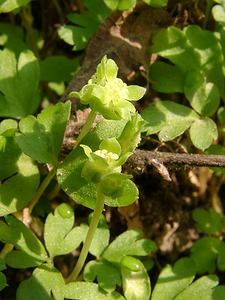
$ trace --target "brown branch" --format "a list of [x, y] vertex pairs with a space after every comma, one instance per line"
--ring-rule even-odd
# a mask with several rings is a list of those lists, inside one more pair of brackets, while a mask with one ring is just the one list
[[165, 166], [169, 168], [174, 168], [186, 166], [195, 167], [225, 167], [225, 155], [216, 155], [194, 154], [189, 154], [173, 153], [153, 151], [143, 150], [137, 149], [133, 155], [129, 158], [127, 163], [129, 166], [129, 168], [135, 169], [138, 173], [142, 173], [148, 168], [146, 167], [152, 166], [156, 167], [157, 165], [161, 165]]

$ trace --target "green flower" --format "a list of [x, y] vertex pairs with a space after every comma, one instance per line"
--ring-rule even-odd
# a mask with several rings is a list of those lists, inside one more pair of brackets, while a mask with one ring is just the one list
[[72, 92], [71, 96], [79, 97], [82, 104], [89, 104], [92, 110], [96, 111], [103, 115], [107, 119], [124, 119], [129, 120], [131, 116], [135, 113], [135, 106], [129, 101], [136, 101], [142, 98], [146, 90], [145, 88], [135, 85], [127, 86], [121, 79], [117, 78], [118, 68], [116, 64], [112, 59], [108, 59], [105, 55], [101, 61], [97, 68], [96, 72], [88, 82], [88, 84], [83, 87], [80, 92]]
[[121, 173], [121, 166], [132, 153], [129, 152], [125, 154], [121, 155], [121, 147], [119, 143], [114, 137], [110, 139], [104, 140], [100, 144], [98, 150], [93, 152], [91, 148], [85, 145], [80, 145], [83, 149], [85, 153], [89, 160], [84, 164], [81, 175], [89, 182], [97, 183], [101, 181], [104, 176], [114, 173]]

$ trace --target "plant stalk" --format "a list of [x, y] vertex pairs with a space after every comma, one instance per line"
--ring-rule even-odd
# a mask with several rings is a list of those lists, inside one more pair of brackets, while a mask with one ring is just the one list
[[45, 190], [55, 175], [57, 170], [58, 165], [57, 165], [53, 167], [53, 168], [48, 174], [42, 182], [33, 198], [30, 203], [28, 207], [30, 213], [31, 213], [34, 207], [37, 203]]
[[[53, 168], [48, 174], [43, 181], [39, 187], [36, 193], [30, 203], [28, 207], [29, 213], [31, 213], [34, 207], [37, 203], [45, 190], [55, 175], [57, 171], [58, 165], [57, 165], [53, 167]], [[96, 116], [96, 113], [93, 111], [91, 111], [87, 119], [85, 124], [82, 129], [77, 139], [74, 149], [79, 145], [82, 140], [90, 130], [92, 126], [94, 120]]]
[[12, 251], [14, 247], [15, 246], [9, 243], [6, 243], [2, 249], [0, 253], [0, 257], [3, 258], [7, 255], [6, 254]]
[[23, 25], [27, 32], [27, 36], [30, 43], [30, 45], [36, 57], [39, 57], [39, 52], [38, 48], [36, 44], [34, 33], [32, 25], [33, 25], [33, 17], [32, 15], [30, 6], [25, 7], [27, 8], [22, 9], [21, 13]]
[[78, 145], [79, 145], [82, 140], [90, 130], [97, 114], [92, 109], [90, 113], [91, 114], [89, 114], [85, 124], [82, 129], [76, 141], [76, 143], [74, 147], [74, 149], [76, 149]]
[[101, 192], [97, 192], [97, 197], [96, 206], [94, 210], [93, 217], [92, 217], [88, 232], [79, 257], [74, 269], [67, 279], [66, 278], [66, 282], [71, 282], [76, 280], [83, 267], [88, 254], [96, 229], [104, 207], [104, 196]]
[[209, 20], [211, 9], [213, 4], [213, 0], [207, 0], [206, 3], [205, 18], [203, 24], [203, 28], [206, 28]]

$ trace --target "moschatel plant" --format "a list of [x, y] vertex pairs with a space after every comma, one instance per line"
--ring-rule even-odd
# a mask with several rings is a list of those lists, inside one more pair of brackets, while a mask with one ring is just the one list
[[[133, 230], [125, 232], [109, 245], [109, 230], [102, 214], [105, 205], [112, 206], [127, 206], [138, 199], [138, 189], [128, 175], [121, 173], [122, 166], [139, 143], [143, 120], [135, 110], [132, 102], [140, 99], [145, 93], [145, 89], [138, 86], [127, 86], [121, 79], [117, 78], [118, 68], [113, 60], [103, 57], [96, 72], [80, 92], [74, 92], [71, 96], [79, 97], [82, 104], [89, 104], [91, 111], [71, 153], [63, 161], [59, 161], [59, 155], [64, 133], [70, 114], [70, 102], [57, 104], [46, 108], [36, 117], [30, 115], [22, 118], [17, 126], [16, 120], [7, 119], [1, 123], [1, 159], [4, 166], [1, 170], [2, 177], [0, 214], [5, 217], [5, 221], [0, 222], [0, 240], [6, 244], [1, 253], [2, 263], [1, 271], [6, 265], [15, 268], [35, 267], [31, 277], [20, 284], [17, 293], [17, 299], [30, 299], [31, 294], [36, 299], [50, 299], [52, 294], [56, 299], [89, 299], [89, 294], [96, 299], [125, 299], [115, 290], [118, 285], [123, 288], [126, 299], [150, 299], [150, 281], [143, 263], [137, 257], [147, 255], [156, 249], [155, 244], [151, 241], [142, 238], [140, 232]], [[90, 217], [89, 225], [83, 224], [74, 227], [74, 213], [71, 207], [65, 203], [58, 206], [53, 213], [49, 214], [44, 225], [44, 244], [16, 217], [12, 215], [27, 206], [30, 214], [55, 174], [61, 187], [74, 201], [94, 210]], [[64, 280], [61, 274], [54, 266], [54, 257], [67, 254], [78, 247], [83, 244], [77, 263], [68, 278]], [[86, 281], [93, 281], [96, 277], [99, 284], [86, 282], [75, 283], [84, 265], [89, 252], [98, 260], [89, 262], [86, 266], [83, 276]], [[50, 171], [39, 187], [39, 172], [34, 162], [49, 164]], [[93, 122], [97, 114], [101, 114], [102, 120], [93, 128]], [[6, 285], [5, 277], [1, 272], [2, 280], [1, 289]], [[10, 108], [10, 101], [3, 112]], [[134, 278], [136, 283], [134, 288], [132, 284]], [[15, 115], [15, 111], [10, 114]]]
[[[224, 107], [220, 102], [225, 99], [224, 79], [225, 35], [224, 24], [225, 0], [207, 0], [205, 26], [189, 25], [182, 29], [172, 26], [155, 33], [150, 51], [159, 57], [151, 66], [149, 74], [152, 88], [161, 93], [179, 93], [185, 100], [183, 104], [165, 100], [156, 101], [144, 110], [141, 116], [136, 112], [133, 102], [142, 98], [146, 89], [135, 85], [128, 86], [117, 76], [118, 68], [113, 60], [103, 57], [94, 75], [82, 89], [70, 94], [80, 99], [81, 104], [89, 106], [90, 112], [71, 152], [62, 161], [60, 153], [64, 135], [71, 111], [71, 102], [48, 105], [39, 114], [34, 116], [44, 97], [39, 90], [39, 81], [47, 81], [49, 88], [59, 95], [63, 94], [64, 82], [69, 81], [70, 75], [78, 66], [77, 60], [55, 55], [42, 60], [36, 57], [42, 42], [32, 27], [32, 16], [29, 11], [28, 0], [14, 1], [0, 1], [0, 13], [18, 12], [22, 8], [22, 22], [27, 32], [26, 38], [21, 27], [1, 22], [0, 27], [0, 194], [0, 240], [3, 245], [0, 255], [0, 291], [7, 287], [6, 268], [28, 269], [29, 276], [19, 284], [16, 295], [17, 300], [77, 299], [82, 300], [150, 300], [224, 300], [225, 286], [219, 284], [219, 278], [212, 274], [217, 269], [220, 273], [225, 271], [224, 250], [224, 216], [209, 210], [196, 209], [193, 213], [193, 218], [196, 222], [198, 231], [204, 234], [191, 248], [191, 255], [163, 268], [152, 291], [148, 271], [153, 267], [153, 261], [150, 255], [156, 250], [156, 245], [151, 240], [145, 239], [139, 230], [127, 230], [111, 241], [109, 229], [104, 214], [104, 206], [116, 207], [129, 205], [138, 199], [138, 190], [129, 175], [122, 173], [122, 166], [134, 151], [140, 141], [140, 133], [158, 134], [160, 141], [171, 141], [189, 129], [191, 143], [198, 149], [212, 153], [219, 151], [217, 145], [211, 145], [225, 125]], [[62, 25], [58, 31], [59, 36], [76, 50], [82, 50], [103, 20], [115, 10], [133, 9], [138, 1], [134, 0], [84, 0], [84, 9], [81, 14], [71, 13], [67, 17], [74, 25]], [[29, 227], [30, 219], [38, 209], [45, 192], [55, 177], [59, 186], [75, 202], [92, 210], [86, 223], [77, 224], [73, 208], [66, 203], [61, 203], [52, 211], [48, 209], [42, 232], [38, 236]], [[76, 249], [80, 249], [80, 254], [70, 274], [65, 278], [57, 268], [55, 257], [71, 253]], [[216, 24], [214, 33], [205, 29], [211, 10]], [[167, 0], [142, 0], [153, 7], [163, 7], [167, 5]], [[49, 171], [44, 179], [39, 169], [45, 164]], [[96, 126], [93, 126], [97, 115], [101, 116]], [[220, 124], [215, 120], [216, 113]]]

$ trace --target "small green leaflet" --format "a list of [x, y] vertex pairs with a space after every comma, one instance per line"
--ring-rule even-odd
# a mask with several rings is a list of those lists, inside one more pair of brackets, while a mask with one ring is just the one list
[[[204, 276], [195, 281], [176, 297], [175, 298], [174, 300], [222, 300], [222, 291], [225, 292], [225, 286], [223, 286], [217, 287], [219, 282], [217, 276], [213, 275], [207, 275], [209, 276]], [[220, 288], [219, 295], [218, 294], [217, 289]], [[224, 298], [224, 293], [223, 296]]]
[[0, 224], [0, 241], [11, 244], [15, 246], [16, 250], [9, 252], [6, 256], [6, 263], [15, 268], [25, 268], [35, 266], [40, 264], [47, 260], [47, 254], [43, 245], [33, 233], [23, 223], [12, 216], [7, 216], [6, 218], [7, 224], [1, 221]]
[[192, 214], [193, 215], [193, 219], [196, 223], [196, 226], [198, 230], [207, 234], [216, 234], [221, 233], [222, 229], [225, 228], [225, 217], [220, 214], [216, 212], [212, 209], [211, 208], [208, 210], [200, 208], [198, 208], [194, 210]]
[[191, 71], [200, 71], [204, 76], [207, 83], [213, 83], [217, 88], [223, 100], [225, 96], [225, 89], [223, 69], [224, 61], [221, 42], [214, 33], [203, 29], [196, 25], [190, 25], [181, 30], [175, 27], [171, 26], [158, 32], [153, 39], [153, 45], [150, 51], [168, 59], [185, 74]]
[[32, 300], [51, 300], [53, 295], [55, 300], [64, 300], [64, 291], [65, 283], [63, 278], [61, 274], [57, 269], [46, 264], [43, 265], [35, 269], [32, 275], [29, 279], [22, 281], [17, 290], [17, 300], [30, 300], [32, 295]]
[[116, 285], [121, 286], [121, 276], [119, 270], [114, 266], [108, 262], [104, 260], [99, 260], [101, 261], [91, 261], [87, 263], [85, 267], [83, 276], [85, 281], [94, 281], [96, 276], [97, 278], [98, 284], [100, 288], [101, 288], [107, 292], [111, 292], [115, 290], [116, 289]]
[[191, 140], [195, 147], [204, 151], [206, 149], [212, 144], [213, 140], [217, 140], [218, 134], [217, 127], [215, 123], [212, 119], [205, 117], [207, 118], [197, 120], [193, 122], [190, 128], [190, 136]]
[[[65, 295], [64, 295], [66, 299], [77, 300], [95, 300], [93, 299], [100, 300], [125, 300], [125, 298], [115, 291], [111, 293], [107, 293], [100, 289], [98, 285], [94, 283], [82, 282], [71, 282], [65, 286]], [[22, 298], [21, 298], [21, 300], [27, 300]]]
[[144, 266], [141, 262], [141, 261], [136, 258], [128, 256], [124, 256], [121, 262], [121, 264], [122, 282], [124, 294], [127, 300], [149, 300], [151, 292], [150, 280], [146, 270]]
[[0, 135], [0, 162], [1, 166], [0, 173], [0, 179], [1, 183], [0, 188], [0, 217], [17, 211], [25, 207], [27, 203], [31, 200], [39, 184], [39, 172], [37, 167], [29, 157], [22, 153], [15, 141], [14, 137]]
[[0, 116], [5, 117], [21, 118], [27, 115], [35, 112], [40, 102], [39, 91], [38, 93], [39, 75], [39, 64], [37, 59], [32, 52], [28, 50], [21, 52], [17, 61], [14, 51], [13, 53], [10, 49], [5, 48], [4, 50], [0, 51], [0, 90], [2, 94], [0, 96]]
[[31, 1], [29, 0], [4, 0], [0, 2], [0, 13], [8, 13], [14, 10], [24, 6], [28, 4]]
[[77, 227], [73, 228], [74, 224], [74, 215], [73, 211], [71, 207], [65, 203], [59, 205], [55, 210], [54, 215], [50, 213], [47, 218], [45, 223], [44, 230], [44, 238], [46, 247], [51, 257], [55, 257], [54, 256], [66, 254], [71, 252], [77, 248], [83, 240], [84, 232], [81, 227]]
[[212, 237], [208, 237], [206, 236], [196, 241], [191, 250], [191, 257], [194, 261], [196, 265], [197, 271], [199, 274], [203, 274], [207, 272], [209, 273], [213, 273], [216, 269], [217, 268], [222, 271], [224, 271], [225, 269], [225, 259], [224, 257], [225, 243], [217, 238]]
[[154, 242], [150, 240], [144, 239], [142, 238], [142, 234], [140, 231], [136, 230], [128, 230], [117, 237], [108, 247], [104, 252], [102, 257], [108, 261], [114, 263], [120, 263], [121, 259], [125, 256], [128, 255], [141, 256], [145, 256], [152, 252], [156, 250], [156, 246]]
[[40, 80], [42, 81], [55, 82], [61, 83], [59, 82], [66, 82], [70, 80], [72, 76], [72, 74], [76, 72], [79, 66], [79, 60], [77, 59], [70, 59], [64, 56], [50, 56], [40, 61]]
[[143, 119], [147, 121], [145, 127], [145, 131], [146, 129], [148, 135], [153, 134], [159, 132], [159, 139], [162, 141], [168, 141], [173, 139], [180, 135], [191, 126], [192, 123], [200, 117], [191, 109], [183, 105], [175, 103], [171, 101], [157, 101], [156, 103], [152, 104], [147, 108], [143, 111], [142, 115]]
[[149, 76], [152, 83], [151, 87], [157, 91], [165, 93], [176, 93], [178, 92], [183, 93], [184, 79], [184, 73], [175, 65], [171, 65], [167, 63], [159, 61], [155, 61], [150, 67]]
[[43, 110], [36, 118], [33, 116], [29, 116], [21, 120], [19, 124], [20, 133], [17, 135], [16, 140], [18, 144], [22, 151], [34, 159], [40, 162], [46, 163], [50, 163], [54, 165], [58, 165], [58, 157], [63, 140], [64, 133], [70, 114], [70, 110], [71, 106], [70, 102], [60, 103], [50, 106]]
[[164, 267], [159, 276], [151, 296], [151, 300], [173, 300], [177, 298], [175, 297], [181, 293], [184, 289], [190, 285], [194, 278], [195, 274], [195, 267], [193, 261], [188, 258], [183, 258], [185, 259], [178, 260], [172, 268], [171, 264]]
[[74, 46], [73, 50], [77, 51], [85, 48], [89, 40], [97, 29], [100, 23], [102, 23], [105, 18], [109, 16], [110, 10], [106, 6], [103, 1], [95, 0], [90, 1], [86, 0], [84, 2], [86, 9], [83, 14], [72, 13], [67, 16], [68, 18], [75, 25], [64, 25], [59, 28], [58, 33], [60, 38], [70, 45]]

